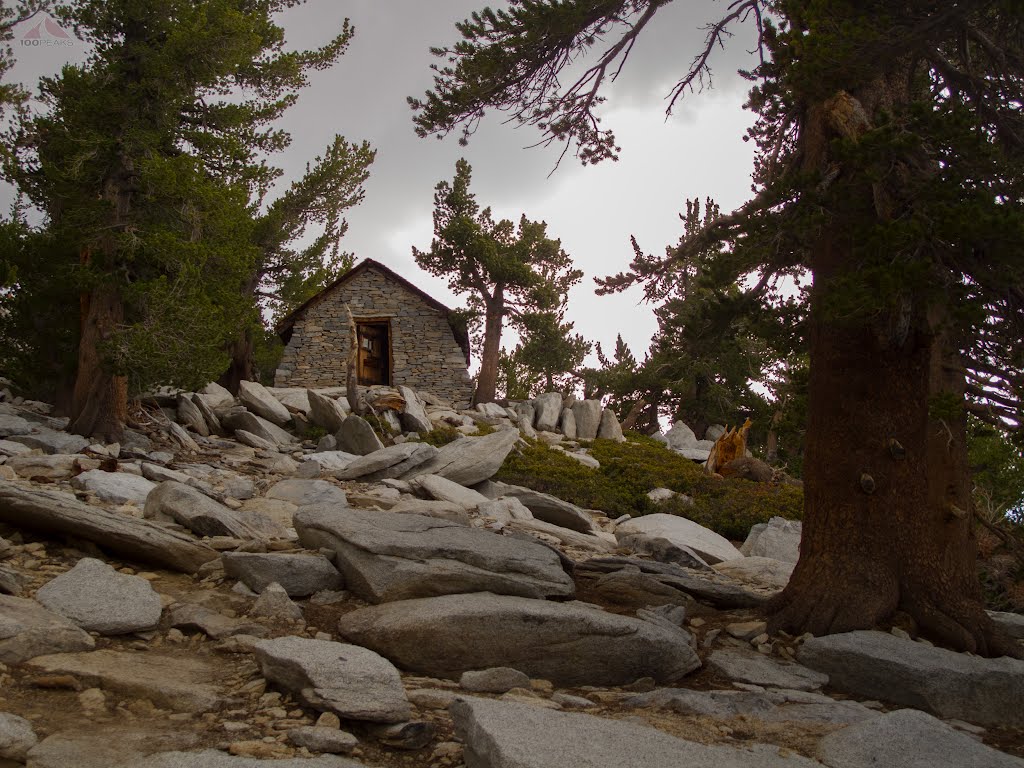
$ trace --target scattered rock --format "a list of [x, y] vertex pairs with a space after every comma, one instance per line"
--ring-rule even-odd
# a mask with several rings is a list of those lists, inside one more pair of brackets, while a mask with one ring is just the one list
[[1017, 613], [990, 611], [988, 613], [996, 625], [1012, 637], [1019, 640], [1024, 638], [1024, 615]]
[[397, 387], [400, 396], [405, 400], [405, 407], [400, 417], [400, 421], [403, 429], [409, 432], [428, 432], [432, 430], [433, 426], [426, 412], [415, 391], [407, 387], [401, 385]]
[[699, 570], [710, 570], [711, 566], [700, 556], [688, 546], [680, 546], [666, 537], [642, 533], [630, 533], [617, 530], [616, 539], [620, 547], [637, 553], [646, 555], [660, 562], [677, 564], [684, 567]]
[[221, 421], [225, 427], [236, 432], [243, 431], [254, 435], [272, 446], [290, 447], [296, 442], [295, 438], [289, 433], [275, 424], [253, 413], [244, 410], [240, 410], [224, 416]]
[[[55, 454], [57, 455], [33, 456], [17, 456], [8, 459], [5, 465], [11, 468], [18, 476], [28, 478], [44, 478], [56, 480], [71, 478], [82, 464], [89, 461], [84, 455], [75, 455]], [[98, 466], [97, 462], [92, 466]]]
[[280, 427], [288, 425], [292, 419], [291, 415], [285, 406], [270, 393], [262, 384], [252, 381], [241, 381], [239, 387], [238, 398], [245, 407], [258, 416], [263, 418]]
[[345, 418], [336, 435], [337, 442], [339, 449], [359, 456], [365, 456], [381, 450], [385, 447], [380, 439], [367, 421], [356, 414], [352, 414]]
[[254, 649], [264, 677], [293, 694], [309, 706], [320, 711], [332, 712], [341, 718], [375, 722], [394, 723], [410, 720], [411, 708], [405, 694], [400, 675], [392, 664], [371, 650], [354, 645], [295, 637], [283, 637], [257, 643]]
[[828, 675], [807, 668], [799, 664], [776, 660], [758, 653], [735, 650], [720, 650], [711, 653], [707, 660], [708, 667], [730, 680], [776, 688], [807, 691], [817, 690], [828, 683], [829, 679]]
[[309, 415], [311, 423], [321, 427], [331, 433], [335, 433], [339, 431], [348, 415], [345, 409], [338, 400], [323, 395], [314, 390], [310, 389], [307, 393], [310, 408]]
[[220, 639], [242, 634], [256, 636], [266, 636], [267, 628], [253, 622], [232, 618], [200, 605], [189, 603], [173, 605], [169, 610], [169, 623], [172, 628], [187, 631], [199, 631], [213, 639]]
[[629, 520], [617, 527], [616, 532], [617, 538], [633, 534], [639, 534], [666, 539], [674, 545], [691, 549], [709, 564], [741, 558], [743, 554], [739, 551], [724, 537], [686, 518], [662, 513], [656, 513]]
[[575, 440], [577, 437], [577, 431], [576, 418], [574, 412], [571, 407], [563, 407], [560, 418], [559, 417], [558, 428], [567, 440]]
[[463, 673], [459, 680], [459, 684], [462, 689], [473, 692], [504, 693], [515, 688], [530, 688], [530, 677], [518, 670], [507, 667], [495, 667], [489, 669], [468, 671]]
[[348, 505], [347, 496], [341, 488], [325, 480], [297, 479], [292, 478], [279, 481], [267, 491], [266, 498], [289, 502], [298, 508], [316, 504], [322, 504], [343, 507]]
[[223, 430], [220, 420], [213, 408], [208, 403], [204, 397], [198, 394], [193, 394], [191, 399], [193, 404], [198, 410], [206, 424], [209, 433], [217, 435], [221, 434]]
[[91, 636], [69, 620], [44, 608], [34, 601], [0, 594], [0, 663], [17, 664], [39, 655], [89, 650], [95, 646], [95, 642]]
[[597, 437], [601, 439], [606, 439], [621, 443], [626, 441], [617, 417], [611, 409], [604, 409], [602, 412]]
[[444, 446], [428, 461], [404, 472], [403, 479], [426, 474], [435, 474], [464, 486], [472, 486], [487, 480], [496, 473], [520, 438], [518, 429], [502, 429], [482, 437], [464, 437]]
[[201, 536], [227, 536], [242, 539], [280, 538], [285, 536], [285, 531], [267, 517], [252, 512], [244, 514], [229, 508], [211, 499], [192, 487], [172, 481], [167, 481], [155, 487], [148, 497], [144, 509], [145, 518], [160, 520], [172, 520]]
[[558, 555], [541, 544], [513, 539], [443, 520], [417, 515], [372, 512], [354, 509], [334, 510], [324, 506], [313, 506], [299, 510], [294, 519], [301, 543], [309, 549], [326, 548], [335, 551], [335, 564], [344, 576], [348, 588], [361, 598], [374, 603], [459, 592], [487, 591], [532, 597], [571, 596], [574, 590], [572, 581], [562, 569]]
[[336, 728], [329, 728], [309, 726], [302, 726], [288, 731], [288, 739], [297, 746], [306, 748], [314, 752], [333, 754], [350, 754], [359, 744], [358, 739], [350, 733]]
[[144, 505], [147, 497], [152, 490], [157, 487], [156, 484], [140, 476], [123, 472], [108, 472], [97, 469], [85, 472], [73, 478], [71, 483], [74, 488], [90, 492], [96, 495], [100, 500], [115, 504], [133, 503], [139, 506]]
[[14, 714], [0, 712], [0, 759], [9, 760], [21, 763], [26, 760], [29, 750], [36, 744], [38, 740], [30, 722]]
[[249, 615], [253, 617], [264, 617], [280, 621], [293, 621], [300, 620], [304, 617], [301, 608], [291, 600], [283, 587], [276, 583], [271, 583], [264, 588], [250, 610]]
[[806, 666], [828, 674], [833, 688], [860, 696], [875, 698], [924, 710], [944, 718], [956, 718], [985, 726], [1004, 727], [1021, 727], [1024, 723], [1024, 710], [1018, 704], [1024, 700], [1024, 661], [1008, 658], [986, 659], [898, 638], [888, 633], [872, 631], [857, 631], [813, 638], [801, 645], [797, 659]]
[[686, 633], [577, 603], [559, 603], [480, 592], [395, 602], [349, 612], [340, 620], [339, 633], [349, 641], [374, 649], [408, 671], [456, 680], [463, 672], [507, 665], [536, 678], [547, 679], [557, 685], [623, 685], [646, 675], [661, 681], [676, 681], [701, 665], [688, 643]]
[[0, 413], [0, 437], [7, 437], [15, 435], [23, 435], [31, 433], [34, 427], [22, 417]]
[[438, 475], [420, 475], [412, 483], [435, 500], [452, 502], [466, 509], [475, 509], [481, 504], [488, 502], [488, 498], [473, 490]]
[[577, 438], [589, 440], [596, 439], [602, 418], [602, 408], [599, 400], [583, 400], [572, 404], [572, 411], [575, 421]]
[[581, 508], [554, 496], [523, 487], [492, 481], [479, 484], [476, 489], [484, 495], [491, 499], [507, 498], [515, 498], [528, 508], [536, 519], [565, 528], [587, 534], [593, 534], [600, 530], [589, 514]]
[[534, 427], [539, 431], [554, 431], [558, 424], [562, 409], [563, 399], [561, 393], [553, 392], [540, 395], [533, 400], [535, 415]]
[[827, 735], [819, 742], [816, 754], [829, 768], [874, 768], [878, 766], [898, 766], [902, 768], [1023, 768], [1024, 760], [999, 752], [958, 731], [924, 712], [910, 709], [904, 709], [872, 718]]
[[772, 517], [768, 523], [761, 523], [754, 525], [740, 549], [743, 554], [749, 557], [762, 557], [795, 564], [799, 558], [799, 550], [803, 523], [799, 521], [792, 521], [779, 517]]
[[177, 401], [177, 416], [180, 423], [187, 428], [204, 437], [209, 436], [210, 432], [209, 427], [203, 413], [197, 405], [185, 394], [179, 394]]
[[238, 579], [255, 592], [261, 592], [272, 583], [278, 583], [290, 597], [306, 597], [320, 590], [336, 590], [344, 587], [341, 575], [328, 559], [320, 555], [304, 554], [227, 552], [221, 555], [226, 575]]
[[764, 557], [746, 557], [738, 559], [722, 562], [713, 566], [716, 571], [744, 583], [759, 585], [781, 589], [787, 585], [795, 566], [795, 562], [785, 562]]
[[117, 768], [340, 768], [366, 768], [363, 764], [344, 758], [329, 756], [306, 758], [275, 759], [271, 761], [256, 757], [238, 756], [215, 750], [206, 750], [197, 752], [171, 752], [154, 755], [131, 766], [118, 766]]
[[148, 581], [139, 577], [122, 574], [104, 562], [90, 558], [83, 558], [70, 570], [54, 578], [37, 591], [36, 600], [46, 608], [69, 619], [83, 629], [106, 635], [116, 635], [153, 629], [159, 621], [162, 611], [161, 600]]
[[[377, 450], [354, 461], [343, 470], [333, 474], [337, 478], [343, 480], [359, 480], [367, 482], [389, 478], [396, 478], [407, 474], [428, 462], [438, 454], [438, 449], [429, 444], [416, 442], [406, 442]], [[339, 432], [339, 444], [353, 453], [359, 454], [359, 451], [347, 445]]]
[[671, 428], [664, 436], [669, 448], [676, 451], [680, 451], [694, 448], [698, 442], [695, 434], [683, 421], [676, 421]]
[[87, 448], [91, 441], [84, 437], [63, 432], [37, 427], [35, 433], [11, 436], [11, 441], [23, 444], [31, 448], [42, 450], [45, 454], [76, 454]]
[[494, 519], [499, 522], [509, 522], [513, 520], [533, 520], [533, 514], [518, 498], [510, 497], [491, 501], [484, 501], [477, 506], [477, 511], [480, 516]]

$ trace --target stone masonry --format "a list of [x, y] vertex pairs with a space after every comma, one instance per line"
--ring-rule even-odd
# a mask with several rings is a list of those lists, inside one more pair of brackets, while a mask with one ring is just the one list
[[467, 368], [467, 353], [459, 344], [449, 322], [447, 309], [418, 290], [387, 268], [371, 260], [365, 260], [288, 317], [277, 330], [287, 343], [274, 380], [275, 387], [303, 387], [314, 388], [344, 386], [349, 345], [349, 331], [345, 308], [348, 304], [356, 321], [385, 319], [390, 322], [392, 386], [405, 385], [419, 391], [426, 391], [458, 405], [467, 405], [472, 398], [472, 385]]

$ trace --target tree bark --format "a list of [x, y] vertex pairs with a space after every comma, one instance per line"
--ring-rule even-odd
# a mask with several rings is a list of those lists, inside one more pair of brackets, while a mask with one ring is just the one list
[[101, 285], [82, 297], [82, 320], [78, 364], [72, 402], [71, 421], [68, 427], [69, 432], [110, 442], [121, 442], [127, 414], [127, 380], [125, 376], [115, 375], [108, 370], [101, 357], [101, 346], [124, 320], [124, 308], [119, 294], [115, 287]]
[[[839, 318], [830, 309], [830, 297], [838, 281], [861, 268], [853, 252], [856, 223], [874, 214], [875, 191], [867, 181], [858, 185], [832, 223], [823, 227], [811, 256], [813, 283], [809, 321], [810, 351], [809, 410], [804, 469], [805, 506], [800, 558], [786, 590], [769, 605], [769, 630], [820, 635], [865, 629], [891, 621], [898, 610], [910, 617], [917, 632], [951, 648], [987, 655], [1020, 654], [1011, 641], [1000, 634], [986, 614], [976, 568], [976, 547], [970, 519], [971, 500], [966, 450], [965, 383], [947, 311], [910, 294], [902, 304], [872, 318]], [[812, 162], [825, 159], [830, 135], [821, 110], [812, 110], [805, 125], [806, 157]], [[865, 105], [887, 93], [885, 81], [861, 97]]]
[[229, 350], [231, 360], [228, 370], [220, 377], [219, 384], [229, 390], [232, 394], [237, 396], [241, 381], [256, 381], [255, 358], [255, 348], [252, 329], [247, 327], [232, 343]]
[[474, 395], [473, 404], [488, 403], [494, 402], [496, 398], [497, 378], [501, 339], [504, 316], [504, 296], [502, 287], [497, 285], [493, 295], [486, 300], [485, 309], [485, 325], [484, 342], [481, 357], [481, 367], [478, 377], [476, 390]]

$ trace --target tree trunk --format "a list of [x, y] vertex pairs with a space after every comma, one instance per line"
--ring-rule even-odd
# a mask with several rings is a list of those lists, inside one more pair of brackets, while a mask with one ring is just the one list
[[497, 377], [504, 312], [504, 299], [502, 286], [497, 286], [492, 297], [486, 301], [484, 343], [481, 358], [481, 367], [473, 400], [473, 404], [494, 402], [496, 398]]
[[[838, 318], [829, 305], [836, 282], [860, 269], [852, 247], [858, 222], [874, 214], [876, 191], [866, 182], [854, 183], [833, 223], [823, 227], [810, 259], [814, 278], [809, 319], [810, 353], [809, 410], [804, 469], [805, 506], [800, 558], [786, 590], [768, 606], [770, 630], [820, 635], [872, 628], [902, 611], [914, 622], [916, 631], [954, 649], [989, 655], [1014, 653], [1013, 643], [999, 634], [985, 612], [976, 567], [976, 547], [970, 519], [971, 500], [966, 457], [966, 420], [963, 373], [958, 373], [957, 348], [946, 311], [908, 293], [904, 302], [875, 317]], [[830, 136], [822, 113], [812, 110], [805, 126], [806, 158], [824, 160]], [[883, 81], [862, 102], [878, 107], [877, 95], [887, 92]]]
[[232, 343], [229, 350], [231, 361], [228, 369], [220, 378], [219, 383], [237, 397], [241, 381], [256, 381], [255, 358], [255, 348], [252, 329], [247, 326]]
[[82, 321], [78, 363], [72, 403], [71, 421], [68, 427], [69, 432], [99, 439], [109, 443], [121, 441], [127, 413], [127, 377], [112, 374], [104, 365], [100, 353], [101, 344], [108, 339], [124, 320], [124, 306], [115, 287], [101, 285], [82, 297]]

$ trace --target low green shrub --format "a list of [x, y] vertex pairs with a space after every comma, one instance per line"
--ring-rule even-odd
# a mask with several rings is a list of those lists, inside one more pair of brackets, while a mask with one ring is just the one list
[[451, 426], [447, 425], [437, 426], [431, 431], [420, 433], [420, 441], [427, 443], [436, 447], [441, 447], [454, 441], [463, 436], [458, 430]]
[[[585, 508], [600, 510], [612, 518], [627, 514], [638, 516], [658, 512], [684, 516], [733, 540], [744, 540], [752, 525], [777, 516], [799, 520], [802, 513], [802, 489], [798, 486], [760, 484], [738, 479], [722, 480], [708, 476], [698, 464], [669, 450], [653, 439], [630, 433], [625, 443], [597, 439], [589, 445], [591, 455], [601, 463], [600, 469], [592, 469], [541, 442], [531, 441], [528, 447], [509, 456], [495, 479], [547, 493]], [[692, 505], [680, 498], [657, 504], [647, 498], [647, 492], [660, 486], [691, 497], [694, 501]]]

